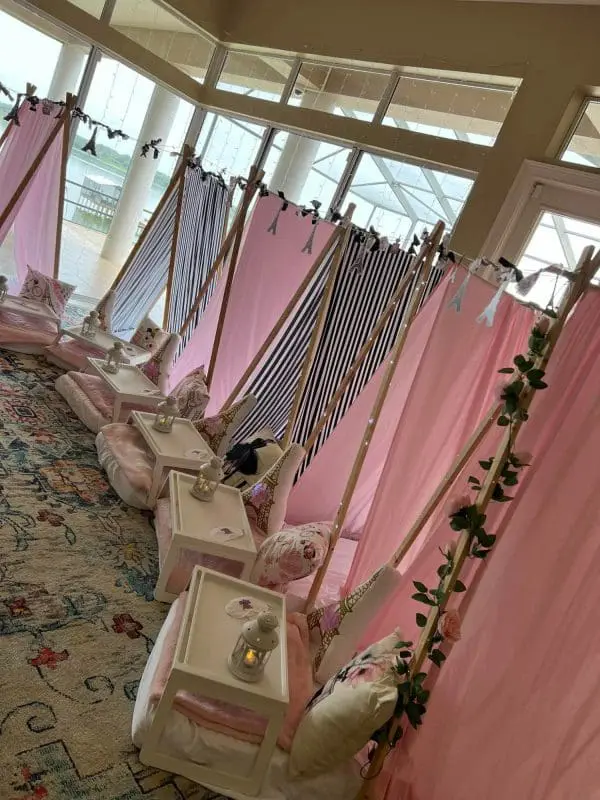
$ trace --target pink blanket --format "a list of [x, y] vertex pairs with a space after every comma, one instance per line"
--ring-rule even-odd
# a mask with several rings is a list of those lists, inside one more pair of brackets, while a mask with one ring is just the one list
[[102, 432], [125, 477], [134, 488], [143, 492], [149, 492], [152, 482], [152, 473], [154, 466], [153, 457], [143, 437], [136, 427], [123, 423], [113, 423], [103, 427]]
[[[294, 735], [302, 717], [307, 703], [314, 691], [312, 676], [312, 663], [309, 652], [309, 640], [306, 616], [294, 612], [287, 617], [289, 704], [282, 729], [278, 738], [278, 745], [284, 750], [289, 752]], [[181, 690], [175, 697], [173, 708], [196, 724], [239, 740], [260, 744], [266, 729], [266, 720], [255, 712], [220, 701], [197, 696]], [[170, 673], [185, 606], [186, 595], [182, 594], [174, 603], [172, 623], [167, 633], [152, 681], [149, 701], [151, 706], [156, 707], [165, 688]]]
[[57, 335], [57, 322], [51, 319], [45, 319], [39, 316], [35, 317], [23, 312], [0, 308], [0, 344], [27, 344], [45, 346], [51, 345]]
[[56, 344], [52, 344], [48, 349], [49, 352], [66, 363], [71, 365], [74, 369], [83, 370], [87, 367], [87, 357], [104, 358], [104, 351], [94, 347], [86, 345], [75, 340], [68, 340]]
[[112, 418], [114, 399], [114, 395], [104, 380], [99, 376], [76, 372], [72, 372], [68, 374], [78, 385], [86, 395], [90, 401], [101, 415], [108, 419]]

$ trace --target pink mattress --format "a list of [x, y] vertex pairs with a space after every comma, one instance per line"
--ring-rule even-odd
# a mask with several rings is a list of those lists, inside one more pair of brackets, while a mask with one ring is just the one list
[[[340, 596], [340, 590], [348, 574], [358, 545], [357, 541], [341, 538], [337, 544], [318, 597], [317, 605], [324, 605], [338, 600]], [[299, 598], [306, 598], [314, 579], [314, 574], [307, 577], [290, 583], [287, 592], [288, 597], [292, 595]]]

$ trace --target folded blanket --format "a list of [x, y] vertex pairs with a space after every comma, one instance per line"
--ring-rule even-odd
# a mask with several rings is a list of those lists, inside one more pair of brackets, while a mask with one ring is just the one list
[[[135, 426], [124, 423], [111, 423], [101, 429], [107, 444], [114, 455], [125, 477], [135, 489], [147, 493], [151, 489], [154, 459], [142, 435]], [[80, 373], [72, 373], [76, 375]]]
[[[304, 614], [292, 613], [287, 620], [289, 706], [278, 739], [278, 745], [284, 750], [289, 752], [294, 735], [310, 698], [314, 692], [307, 623]], [[179, 691], [174, 699], [173, 708], [196, 724], [239, 740], [260, 744], [266, 729], [266, 720], [255, 712], [224, 702], [198, 696], [185, 691]], [[172, 621], [163, 645], [152, 681], [149, 704], [155, 708], [163, 693], [170, 673], [185, 606], [186, 596], [185, 592], [174, 603], [169, 617]]]

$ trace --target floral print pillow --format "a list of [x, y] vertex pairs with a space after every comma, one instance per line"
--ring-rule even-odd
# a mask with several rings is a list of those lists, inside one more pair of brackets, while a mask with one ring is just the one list
[[191, 372], [180, 381], [172, 393], [176, 399], [180, 416], [195, 422], [203, 419], [206, 408], [210, 399], [206, 383], [206, 378], [203, 367], [199, 367]]
[[285, 587], [289, 582], [308, 576], [321, 566], [327, 553], [331, 527], [331, 523], [317, 522], [287, 528], [276, 534], [269, 536], [260, 547], [250, 580], [258, 585], [273, 588]]
[[242, 493], [242, 497], [249, 520], [264, 534], [269, 535], [280, 531], [284, 522], [288, 497], [293, 485], [294, 477], [305, 455], [304, 449], [299, 444], [292, 444], [269, 470], [263, 476], [260, 481]]
[[397, 645], [402, 639], [398, 630], [378, 642], [370, 646], [360, 653], [356, 655], [327, 681], [313, 696], [307, 706], [307, 710], [314, 708], [317, 704], [331, 695], [337, 685], [344, 683], [355, 688], [363, 683], [370, 683], [380, 679], [387, 674], [391, 674], [398, 655]]
[[53, 310], [58, 317], [62, 318], [68, 301], [75, 290], [75, 286], [66, 283], [52, 278], [27, 266], [27, 275], [20, 292], [19, 296], [25, 299], [34, 300], [43, 303]]

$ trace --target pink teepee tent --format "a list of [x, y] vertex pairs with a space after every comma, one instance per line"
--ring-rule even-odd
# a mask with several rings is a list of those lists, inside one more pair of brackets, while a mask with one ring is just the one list
[[69, 96], [65, 105], [29, 97], [17, 108], [12, 120], [0, 139], [0, 245], [12, 227], [14, 232], [14, 250], [17, 274], [9, 277], [14, 288], [23, 283], [28, 265], [47, 276], [58, 277], [64, 192], [71, 114], [74, 98]]

